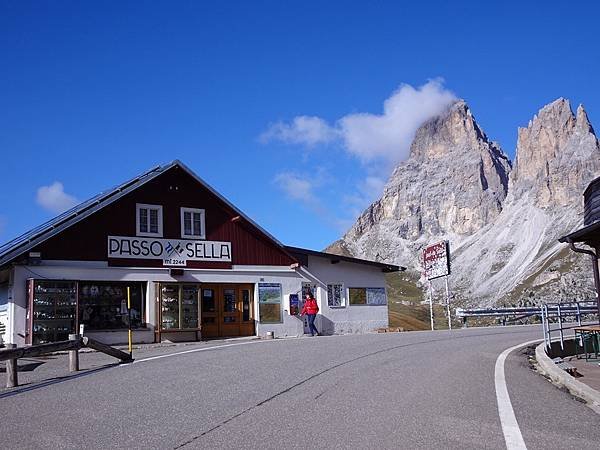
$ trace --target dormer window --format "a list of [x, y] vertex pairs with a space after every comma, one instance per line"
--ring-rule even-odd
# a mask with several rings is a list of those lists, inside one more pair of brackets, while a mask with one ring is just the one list
[[200, 239], [205, 239], [206, 235], [205, 230], [205, 209], [181, 208], [181, 238]]
[[137, 236], [163, 237], [163, 228], [162, 205], [136, 204], [136, 232]]

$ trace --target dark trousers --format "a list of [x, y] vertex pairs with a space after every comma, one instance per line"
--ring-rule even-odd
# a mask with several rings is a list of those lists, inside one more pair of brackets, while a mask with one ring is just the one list
[[307, 314], [309, 326], [309, 328], [311, 335], [318, 334], [318, 331], [314, 323], [316, 316], [316, 314]]

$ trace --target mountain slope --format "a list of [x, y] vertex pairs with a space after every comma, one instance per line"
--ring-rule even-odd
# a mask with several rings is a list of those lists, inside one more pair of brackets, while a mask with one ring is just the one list
[[578, 228], [582, 221], [582, 193], [586, 185], [600, 173], [600, 146], [582, 106], [573, 114], [568, 101], [561, 98], [542, 108], [526, 128], [519, 129], [515, 170], [502, 150], [484, 134], [464, 102], [457, 102], [443, 115], [424, 124], [416, 133], [409, 159], [396, 168], [386, 186], [382, 198], [373, 203], [358, 219], [354, 226], [327, 250], [347, 253], [357, 256], [400, 263], [420, 272], [420, 252], [425, 245], [440, 239], [448, 239], [452, 245], [452, 287], [464, 304], [485, 305], [501, 301], [512, 303], [562, 297], [584, 297], [592, 295], [586, 259], [565, 250], [557, 238]]

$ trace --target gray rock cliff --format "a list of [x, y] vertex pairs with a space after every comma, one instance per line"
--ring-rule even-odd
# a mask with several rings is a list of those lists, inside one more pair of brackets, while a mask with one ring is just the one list
[[519, 128], [514, 171], [509, 160], [496, 143], [490, 141], [478, 125], [465, 102], [458, 101], [444, 114], [422, 125], [416, 133], [408, 159], [395, 168], [380, 199], [369, 206], [347, 233], [327, 250], [366, 258], [396, 262], [420, 272], [420, 252], [425, 245], [441, 239], [450, 239], [453, 262], [452, 286], [465, 304], [484, 305], [500, 302], [517, 303], [588, 297], [592, 295], [587, 259], [568, 251], [556, 239], [578, 228], [582, 222], [582, 193], [589, 182], [600, 174], [600, 146], [582, 105], [573, 115], [569, 102], [561, 98], [541, 109], [526, 128]]

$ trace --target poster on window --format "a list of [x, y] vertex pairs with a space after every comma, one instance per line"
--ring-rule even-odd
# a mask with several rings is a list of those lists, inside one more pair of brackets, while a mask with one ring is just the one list
[[282, 291], [281, 284], [275, 283], [258, 283], [258, 291], [259, 303], [281, 303]]
[[387, 300], [385, 290], [384, 288], [367, 288], [367, 304], [372, 305], [387, 305]]

